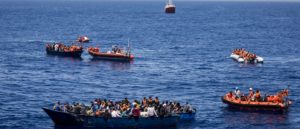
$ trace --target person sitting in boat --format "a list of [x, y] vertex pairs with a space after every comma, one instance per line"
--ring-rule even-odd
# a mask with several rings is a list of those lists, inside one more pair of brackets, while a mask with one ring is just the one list
[[163, 105], [164, 104], [160, 104], [157, 110], [159, 118], [160, 117], [164, 117], [166, 113], [166, 111]]
[[184, 107], [184, 111], [182, 112], [187, 113], [192, 113], [193, 112], [193, 108], [187, 101], [186, 104]]
[[227, 97], [229, 98], [233, 98], [233, 92], [231, 90], [228, 95], [227, 93]]
[[53, 110], [58, 111], [62, 111], [62, 108], [60, 102], [59, 101], [53, 106]]
[[62, 111], [65, 112], [71, 112], [72, 111], [72, 107], [67, 103], [66, 102], [62, 108]]
[[132, 112], [132, 116], [136, 119], [138, 119], [140, 116], [140, 110], [136, 104], [135, 104], [133, 109]]
[[259, 90], [256, 90], [255, 97], [255, 101], [261, 101], [261, 97], [260, 92]]
[[112, 108], [111, 115], [113, 117], [121, 117], [121, 115], [120, 111], [115, 109], [116, 108]]
[[175, 104], [173, 112], [176, 113], [176, 114], [181, 113], [181, 107], [180, 103], [175, 103]]
[[147, 107], [147, 111], [148, 117], [157, 117], [158, 116], [156, 111], [155, 110], [154, 106], [149, 106], [151, 107]]

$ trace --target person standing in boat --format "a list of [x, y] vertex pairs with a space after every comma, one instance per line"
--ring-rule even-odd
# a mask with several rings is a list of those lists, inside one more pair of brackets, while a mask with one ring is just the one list
[[241, 98], [241, 93], [238, 87], [236, 87], [235, 92], [236, 99]]
[[260, 101], [261, 99], [260, 91], [258, 89], [255, 94], [255, 101]]
[[252, 88], [249, 88], [249, 92], [248, 96], [247, 100], [248, 98], [248, 101], [254, 101], [254, 92]]

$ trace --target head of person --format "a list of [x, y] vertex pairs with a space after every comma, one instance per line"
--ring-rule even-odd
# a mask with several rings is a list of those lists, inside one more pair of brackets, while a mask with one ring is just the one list
[[237, 86], [235, 89], [236, 91], [240, 89], [238, 88]]

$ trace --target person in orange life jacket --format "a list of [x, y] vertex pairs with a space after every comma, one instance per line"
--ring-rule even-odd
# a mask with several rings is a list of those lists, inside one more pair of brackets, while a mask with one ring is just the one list
[[233, 94], [231, 90], [227, 96], [228, 98], [232, 98], [233, 96]]

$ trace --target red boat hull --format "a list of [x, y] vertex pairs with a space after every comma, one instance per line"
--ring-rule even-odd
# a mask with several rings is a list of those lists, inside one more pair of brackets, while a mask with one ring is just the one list
[[165, 9], [165, 13], [175, 13], [175, 7], [168, 7], [166, 8]]

